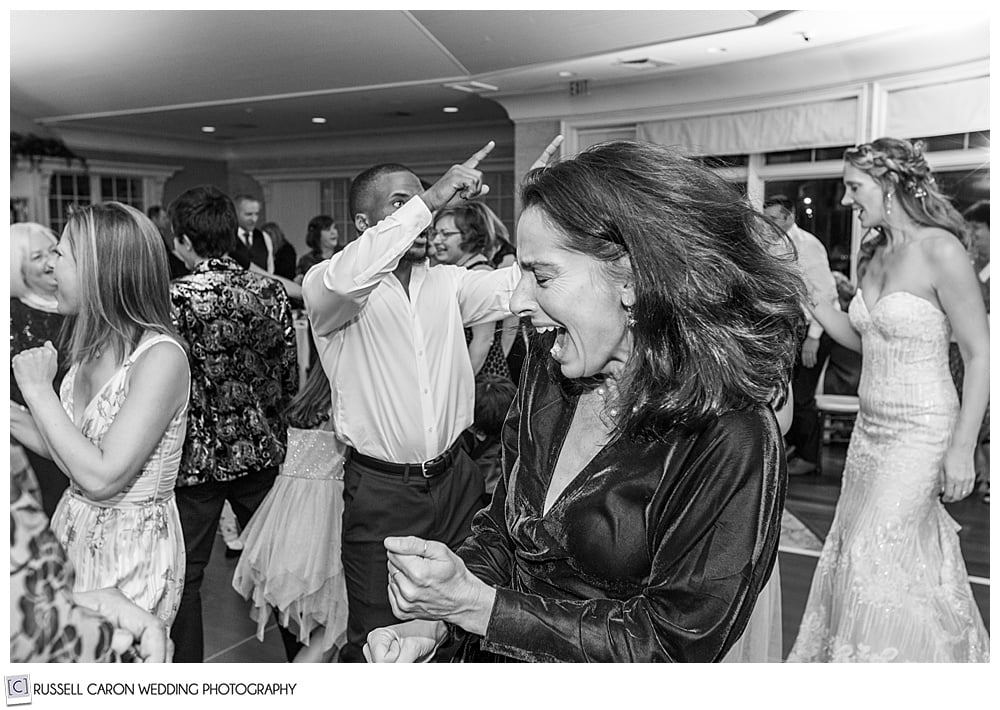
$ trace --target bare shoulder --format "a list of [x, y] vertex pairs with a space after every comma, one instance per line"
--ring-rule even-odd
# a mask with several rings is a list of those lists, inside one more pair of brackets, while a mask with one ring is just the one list
[[917, 243], [923, 255], [934, 264], [944, 264], [956, 260], [961, 263], [969, 260], [969, 254], [957, 236], [946, 230], [939, 228], [927, 228], [922, 233]]
[[174, 381], [181, 385], [186, 384], [189, 376], [189, 364], [187, 355], [179, 342], [171, 338], [154, 344], [144, 351], [137, 357], [133, 366], [130, 379], [141, 378], [145, 379], [151, 377], [168, 381]]

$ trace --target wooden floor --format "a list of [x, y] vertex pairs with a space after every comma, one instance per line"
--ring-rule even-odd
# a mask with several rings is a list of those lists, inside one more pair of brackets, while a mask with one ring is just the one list
[[[217, 538], [211, 561], [207, 569], [202, 589], [204, 609], [206, 661], [218, 663], [239, 662], [285, 662], [285, 656], [279, 635], [272, 622], [267, 629], [262, 643], [256, 639], [256, 624], [248, 616], [249, 605], [232, 589], [231, 583], [236, 560], [224, 558], [225, 545]], [[834, 443], [825, 449], [824, 475], [790, 478], [786, 508], [820, 539], [824, 538], [831, 524], [840, 488], [840, 479], [846, 446]], [[989, 628], [989, 505], [982, 502], [981, 496], [975, 495], [964, 501], [947, 506], [949, 512], [961, 525], [960, 538], [975, 597], [987, 626]], [[788, 653], [796, 635], [817, 559], [814, 553], [781, 552], [779, 558], [782, 590], [784, 654]]]

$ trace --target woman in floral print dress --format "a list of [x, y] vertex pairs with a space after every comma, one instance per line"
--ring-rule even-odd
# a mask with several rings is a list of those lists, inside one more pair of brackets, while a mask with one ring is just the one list
[[136, 209], [114, 202], [84, 208], [72, 216], [55, 251], [58, 311], [75, 317], [69, 347], [69, 370], [56, 397], [51, 384], [56, 371], [56, 352], [51, 342], [16, 355], [11, 365], [28, 408], [11, 407], [11, 434], [39, 454], [52, 458], [71, 480], [50, 523], [76, 572], [74, 591], [113, 587], [169, 625], [176, 614], [184, 579], [184, 548], [174, 489], [185, 433], [190, 380], [187, 356], [171, 325], [167, 259], [156, 227]]

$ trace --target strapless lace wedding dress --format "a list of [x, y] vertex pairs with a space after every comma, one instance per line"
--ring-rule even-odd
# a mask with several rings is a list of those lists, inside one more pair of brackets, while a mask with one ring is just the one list
[[941, 464], [958, 415], [959, 403], [948, 367], [949, 322], [940, 309], [924, 298], [902, 291], [886, 294], [869, 310], [859, 288], [849, 310], [850, 323], [861, 333], [863, 364], [859, 389], [860, 410], [847, 454], [840, 500], [816, 569], [799, 633], [787, 661], [810, 662], [844, 661], [945, 662], [989, 661], [989, 638], [970, 588], [957, 533], [960, 526], [949, 516], [939, 498]]

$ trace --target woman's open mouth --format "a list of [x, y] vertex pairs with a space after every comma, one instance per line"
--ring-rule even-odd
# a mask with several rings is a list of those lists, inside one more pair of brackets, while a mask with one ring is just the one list
[[537, 333], [542, 333], [555, 332], [555, 338], [552, 346], [550, 349], [550, 354], [557, 359], [562, 352], [566, 344], [567, 332], [565, 328], [554, 324], [543, 326], [534, 326]]

